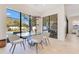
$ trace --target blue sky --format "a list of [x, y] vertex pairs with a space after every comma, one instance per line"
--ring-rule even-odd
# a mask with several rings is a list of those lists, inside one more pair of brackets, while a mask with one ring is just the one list
[[9, 9], [7, 9], [7, 13], [8, 17], [19, 19], [20, 17], [20, 13]]
[[[20, 12], [15, 11], [8, 9], [7, 10], [7, 16], [15, 19], [11, 19], [14, 20], [19, 20], [20, 18]], [[29, 25], [29, 17], [27, 16], [22, 16], [22, 23], [24, 23]]]

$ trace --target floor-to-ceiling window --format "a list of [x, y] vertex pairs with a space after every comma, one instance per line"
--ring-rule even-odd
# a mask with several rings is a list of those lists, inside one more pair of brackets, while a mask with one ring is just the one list
[[43, 31], [49, 31], [50, 27], [50, 23], [49, 20], [50, 22], [49, 16], [45, 16], [47, 17], [43, 17]]
[[13, 33], [11, 34], [15, 33], [19, 33], [20, 31], [20, 12], [14, 10], [8, 9], [7, 10], [7, 14], [6, 23], [7, 25], [8, 33]]
[[25, 35], [29, 33], [29, 16], [21, 12], [10, 9], [7, 9], [7, 19], [6, 17], [7, 21], [6, 22], [9, 35], [10, 34], [19, 34], [20, 37], [22, 37], [22, 34], [25, 33], [27, 33]]
[[52, 15], [48, 16], [50, 17], [50, 37], [55, 38], [57, 38], [57, 34], [58, 32], [57, 33], [58, 27], [57, 29], [58, 25], [56, 24], [58, 24], [57, 20], [58, 22], [57, 18], [57, 14]]
[[36, 17], [32, 16], [31, 19], [31, 32], [32, 36], [33, 34], [37, 34], [36, 33], [37, 29], [36, 31], [37, 28], [36, 19], [37, 21]]
[[50, 37], [57, 38], [57, 14], [53, 14], [55, 15], [51, 15], [43, 17], [43, 32], [46, 31], [50, 33]]
[[7, 25], [8, 33], [13, 34], [18, 34], [21, 38], [24, 34], [24, 36], [31, 34], [31, 35], [35, 34], [35, 31], [33, 30], [36, 26], [36, 19], [37, 21], [36, 17], [32, 16], [30, 16], [21, 12], [10, 9], [7, 9], [7, 18], [5, 19], [7, 19], [6, 23]]
[[21, 13], [21, 33], [27, 35], [29, 35], [29, 26], [30, 28], [29, 23], [29, 16], [23, 13]]

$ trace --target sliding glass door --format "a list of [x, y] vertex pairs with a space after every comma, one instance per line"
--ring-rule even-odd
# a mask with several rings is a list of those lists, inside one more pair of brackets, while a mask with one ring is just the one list
[[43, 31], [49, 31], [50, 29], [50, 24], [49, 20], [50, 22], [49, 16], [45, 16], [47, 17], [43, 17]]
[[57, 38], [57, 35], [58, 31], [57, 33], [58, 27], [56, 26], [58, 26], [57, 22], [58, 24], [57, 20], [58, 22], [57, 15], [58, 14], [53, 14], [55, 15], [51, 15], [43, 17], [43, 32], [46, 31], [50, 33], [50, 37], [55, 38]]
[[58, 24], [57, 20], [58, 22], [57, 18], [57, 14], [53, 14], [55, 15], [50, 15], [50, 37], [55, 38], [57, 38], [57, 34], [58, 32], [57, 33], [58, 27], [57, 22]]

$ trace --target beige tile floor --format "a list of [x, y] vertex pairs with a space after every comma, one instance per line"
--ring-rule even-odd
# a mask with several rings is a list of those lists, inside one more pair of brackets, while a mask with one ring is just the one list
[[[56, 39], [50, 38], [50, 45], [49, 43], [46, 47], [45, 44], [43, 49], [40, 45], [39, 48], [39, 52], [37, 53], [42, 54], [73, 54], [71, 53], [75, 54], [73, 53], [79, 53], [79, 37], [75, 36], [77, 35], [69, 34], [67, 38], [66, 37], [65, 41], [61, 41]], [[36, 54], [36, 50], [35, 47], [30, 48], [27, 43], [26, 46], [26, 50], [25, 50], [19, 45], [17, 45], [14, 53], [17, 54]], [[9, 49], [11, 45], [10, 44], [6, 44], [8, 45], [4, 48], [0, 48], [0, 53], [3, 54], [10, 54]]]

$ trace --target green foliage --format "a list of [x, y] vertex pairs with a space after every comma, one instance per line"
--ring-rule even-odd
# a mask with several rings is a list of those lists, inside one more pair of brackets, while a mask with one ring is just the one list
[[32, 16], [31, 22], [32, 26], [35, 26], [36, 25], [36, 21], [37, 19], [33, 17]]
[[8, 17], [6, 21], [7, 27], [12, 26], [20, 26], [20, 21], [18, 20], [13, 20], [13, 19]]

